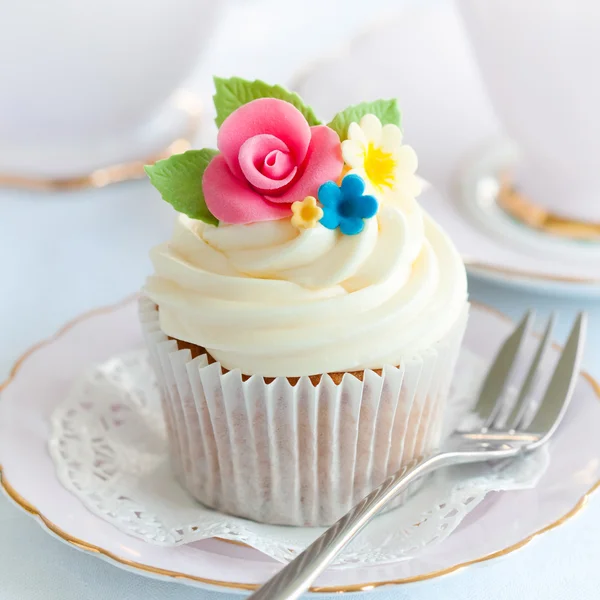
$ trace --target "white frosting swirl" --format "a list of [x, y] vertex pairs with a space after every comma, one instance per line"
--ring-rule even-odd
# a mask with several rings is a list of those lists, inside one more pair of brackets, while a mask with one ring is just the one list
[[213, 227], [180, 215], [171, 242], [152, 249], [151, 256], [156, 274], [147, 280], [146, 294], [159, 305], [160, 324], [166, 335], [205, 347], [225, 368], [266, 376], [298, 376], [396, 365], [441, 339], [450, 330], [463, 310], [468, 295], [464, 265], [450, 240], [416, 203], [404, 210], [382, 204], [376, 217], [366, 221], [363, 232], [352, 237], [319, 226], [306, 230], [296, 230], [288, 220]]

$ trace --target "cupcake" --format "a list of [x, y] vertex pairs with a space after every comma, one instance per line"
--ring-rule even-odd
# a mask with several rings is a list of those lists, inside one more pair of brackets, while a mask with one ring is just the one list
[[140, 318], [161, 392], [172, 466], [182, 485], [201, 503], [223, 512], [271, 524], [314, 526], [331, 524], [387, 477], [415, 458], [431, 452], [439, 445], [449, 386], [469, 313], [465, 268], [452, 242], [416, 201], [421, 189], [415, 152], [403, 142], [396, 100], [381, 100], [348, 107], [324, 125], [297, 95], [278, 86], [234, 78], [216, 79], [217, 149], [190, 150], [145, 168], [152, 183], [178, 214], [172, 239], [150, 251], [155, 273], [147, 279], [140, 302]]

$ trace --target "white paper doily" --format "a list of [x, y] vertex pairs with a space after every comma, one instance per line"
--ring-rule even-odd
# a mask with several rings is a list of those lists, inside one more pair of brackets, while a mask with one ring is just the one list
[[[156, 382], [145, 351], [137, 351], [110, 360], [88, 371], [75, 385], [66, 399], [54, 411], [49, 446], [61, 483], [79, 498], [90, 511], [111, 523], [121, 531], [153, 544], [172, 546], [217, 537], [243, 542], [282, 562], [290, 561], [322, 532], [322, 528], [298, 528], [266, 525], [215, 512], [197, 503], [178, 484], [169, 467], [165, 432]], [[427, 547], [445, 539], [490, 491], [527, 489], [535, 486], [548, 464], [548, 452], [544, 449], [531, 455], [491, 469], [489, 465], [470, 465], [441, 470], [430, 477], [424, 486], [401, 507], [377, 517], [337, 560], [335, 564], [386, 562], [414, 556]], [[463, 349], [457, 368], [457, 377], [451, 393], [447, 423], [454, 428], [460, 418], [469, 418], [468, 410], [485, 369], [481, 359]]]

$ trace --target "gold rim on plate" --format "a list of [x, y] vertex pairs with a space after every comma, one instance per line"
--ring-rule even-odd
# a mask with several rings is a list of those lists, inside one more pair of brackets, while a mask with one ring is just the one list
[[201, 104], [197, 95], [187, 90], [180, 89], [175, 93], [173, 101], [174, 106], [186, 114], [187, 122], [183, 136], [174, 140], [165, 148], [161, 151], [140, 159], [103, 167], [81, 176], [65, 178], [39, 177], [15, 175], [0, 172], [0, 187], [26, 189], [34, 191], [50, 192], [71, 191], [93, 188], [101, 188], [109, 185], [144, 177], [144, 164], [151, 164], [175, 154], [181, 153], [189, 149], [196, 134], [200, 123]]
[[[496, 205], [508, 215], [530, 229], [541, 231], [556, 238], [562, 238], [574, 241], [587, 241], [594, 244], [600, 242], [600, 224], [588, 223], [567, 219], [551, 213], [518, 192], [507, 175], [498, 175], [499, 190], [495, 198]], [[592, 277], [582, 277], [563, 275], [554, 275], [521, 269], [505, 267], [489, 264], [467, 256], [461, 256], [468, 269], [481, 271], [483, 275], [497, 275], [511, 278], [530, 279], [555, 283], [560, 283], [584, 285], [600, 285], [600, 278]]]
[[574, 240], [596, 242], [600, 241], [600, 223], [590, 222], [563, 217], [549, 211], [520, 192], [513, 184], [510, 178], [506, 175], [499, 177], [500, 186], [496, 199], [498, 206], [508, 214], [528, 227], [539, 230], [549, 235]]
[[[125, 559], [110, 551], [70, 535], [43, 515], [39, 510], [13, 488], [5, 476], [0, 465], [0, 482], [4, 491], [20, 508], [34, 516], [50, 531], [67, 543], [81, 550], [100, 555], [126, 567], [164, 577], [176, 579], [184, 579], [216, 587], [251, 591], [259, 588], [260, 584], [232, 582], [201, 577], [164, 569]], [[439, 570], [419, 575], [398, 579], [340, 586], [315, 586], [309, 589], [314, 593], [332, 593], [365, 592], [384, 586], [397, 585], [422, 581], [435, 578], [455, 572], [468, 566], [504, 556], [521, 548], [540, 535], [555, 528], [564, 523], [579, 512], [586, 504], [589, 496], [600, 487], [600, 479], [590, 488], [566, 514], [523, 539], [501, 550]], [[115, 304], [99, 308], [83, 314], [70, 321], [50, 337], [34, 345], [22, 354], [13, 365], [8, 377], [0, 386], [0, 392], [6, 388], [16, 376], [23, 363], [35, 352], [57, 340], [72, 328], [81, 322], [97, 315], [110, 313], [132, 302], [138, 295], [134, 294]], [[588, 381], [600, 400], [600, 382], [596, 381], [589, 373], [582, 371], [581, 375]], [[484, 304], [472, 302], [472, 305], [500, 317], [505, 320], [510, 320], [506, 315]], [[561, 349], [559, 345], [553, 344], [556, 348]]]

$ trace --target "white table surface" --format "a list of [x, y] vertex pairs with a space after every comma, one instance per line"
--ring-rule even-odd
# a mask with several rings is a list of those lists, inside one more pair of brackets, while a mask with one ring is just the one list
[[[2, 284], [0, 299], [0, 381], [5, 377], [17, 356], [38, 340], [53, 333], [62, 323], [89, 309], [118, 300], [139, 288], [150, 268], [147, 252], [150, 246], [169, 237], [173, 219], [172, 209], [160, 200], [147, 182], [132, 182], [108, 189], [60, 195], [43, 195], [4, 190], [0, 192], [0, 273]], [[499, 600], [528, 598], [550, 600], [590, 599], [600, 597], [600, 535], [600, 491], [577, 517], [504, 558], [480, 564], [441, 578], [366, 594], [362, 598], [433, 600], [449, 598]], [[0, 496], [0, 600], [159, 599], [187, 600], [232, 599], [232, 595], [207, 592], [173, 583], [158, 582], [126, 572], [65, 545], [50, 537], [30, 518]], [[248, 3], [232, 7], [213, 41], [212, 53], [198, 73], [197, 89], [207, 90], [206, 73], [254, 75], [284, 82], [303, 63], [302, 42], [307, 40], [297, 15], [291, 19], [273, 12], [276, 0], [256, 0], [252, 9]], [[470, 280], [471, 298], [493, 305], [516, 319], [526, 307], [535, 307], [544, 315], [552, 308], [559, 308], [561, 317], [557, 337], [562, 340], [574, 312], [582, 307], [590, 312], [590, 332], [585, 365], [596, 378], [600, 378], [600, 302], [547, 297]], [[319, 39], [321, 45], [307, 44], [309, 58], [338, 43], [361, 27], [361, 13], [347, 9], [362, 3], [336, 0], [327, 5], [327, 13], [342, 15], [331, 28], [325, 18], [316, 23], [310, 39]], [[282, 44], [287, 39], [297, 39], [284, 64], [273, 62], [272, 44]], [[375, 12], [389, 11], [394, 0], [370, 0]], [[241, 37], [244, 53], [237, 52], [226, 43], [233, 36]], [[319, 3], [315, 0], [305, 0], [302, 15], [310, 15]]]

